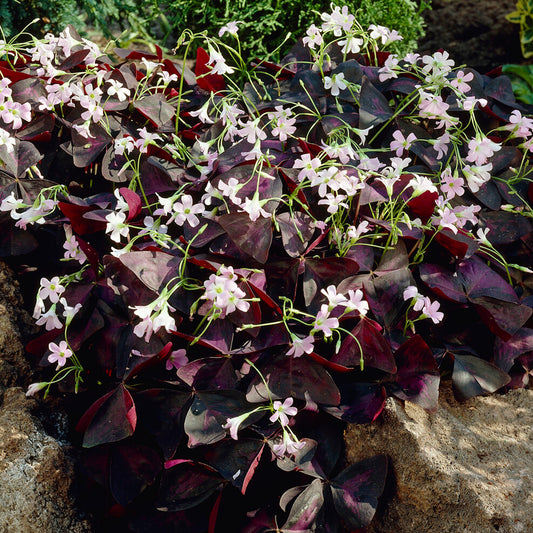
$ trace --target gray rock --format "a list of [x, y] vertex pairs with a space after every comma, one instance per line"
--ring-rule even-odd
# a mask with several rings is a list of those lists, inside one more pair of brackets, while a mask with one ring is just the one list
[[45, 432], [41, 423], [31, 412], [37, 401], [26, 397], [22, 386], [27, 387], [31, 378], [31, 373], [20, 337], [20, 330], [32, 323], [22, 310], [17, 288], [6, 266], [0, 262], [0, 533], [89, 533], [91, 529], [90, 523], [81, 518], [74, 505], [71, 494], [73, 467], [65, 447]]
[[473, 398], [463, 403], [455, 402], [451, 390], [444, 388], [441, 392], [440, 406], [435, 413], [429, 413], [409, 402], [402, 403], [392, 398], [388, 399], [384, 412], [375, 423], [367, 425], [351, 425], [346, 432], [347, 453], [350, 463], [382, 453], [391, 457], [391, 473], [388, 494], [384, 495], [368, 533], [401, 533], [424, 532], [453, 533], [524, 533], [533, 531], [533, 390], [515, 390], [506, 394]]

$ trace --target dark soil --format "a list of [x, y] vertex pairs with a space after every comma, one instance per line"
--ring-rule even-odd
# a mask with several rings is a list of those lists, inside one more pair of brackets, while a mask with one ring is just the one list
[[423, 13], [426, 24], [426, 35], [419, 43], [419, 53], [432, 53], [440, 49], [447, 50], [458, 66], [464, 64], [484, 74], [501, 65], [509, 63], [525, 63], [520, 50], [519, 25], [510, 23], [504, 16], [515, 10], [516, 0], [432, 0], [432, 9]]

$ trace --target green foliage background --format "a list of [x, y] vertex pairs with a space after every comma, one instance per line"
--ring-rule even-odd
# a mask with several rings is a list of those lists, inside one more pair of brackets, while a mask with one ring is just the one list
[[[257, 56], [262, 58], [282, 44], [280, 52], [275, 58], [285, 52], [298, 37], [302, 36], [312, 23], [320, 24], [320, 13], [331, 9], [329, 0], [260, 0], [253, 2], [240, 0], [0, 0], [0, 23], [7, 38], [14, 36], [35, 18], [39, 21], [29, 27], [29, 32], [38, 37], [49, 31], [57, 34], [68, 24], [72, 24], [81, 32], [90, 24], [107, 37], [111, 37], [110, 27], [126, 31], [126, 40], [134, 37], [161, 43], [170, 48], [174, 46], [179, 35], [187, 28], [197, 32], [204, 31], [216, 36], [220, 27], [231, 21], [243, 21], [238, 30], [245, 59], [252, 59]], [[351, 13], [356, 14], [359, 23], [365, 28], [370, 24], [380, 24], [396, 30], [404, 37], [403, 41], [395, 43], [389, 48], [401, 55], [415, 49], [417, 41], [424, 35], [424, 22], [421, 14], [429, 5], [430, 0], [335, 0], [334, 4], [347, 5]], [[291, 35], [284, 45], [284, 40], [290, 31]]]

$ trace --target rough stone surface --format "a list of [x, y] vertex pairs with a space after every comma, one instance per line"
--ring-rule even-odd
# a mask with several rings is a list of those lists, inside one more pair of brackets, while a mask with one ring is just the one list
[[0, 262], [0, 533], [86, 533], [91, 531], [90, 524], [79, 517], [73, 505], [70, 493], [73, 473], [72, 464], [62, 444], [47, 434], [39, 420], [31, 413], [36, 404], [36, 400], [26, 398], [22, 386], [26, 387], [31, 379], [30, 367], [24, 356], [24, 351], [20, 336], [20, 330], [29, 327], [31, 322], [22, 310], [16, 284], [6, 266]]
[[346, 432], [348, 460], [352, 462], [383, 453], [391, 457], [388, 489], [369, 528], [369, 533], [409, 533], [413, 532], [466, 533], [524, 533], [533, 531], [533, 390], [514, 390], [505, 395], [477, 397], [461, 404], [455, 401], [450, 390], [444, 389], [441, 393], [440, 405], [436, 413], [429, 413], [409, 402], [402, 403], [390, 397], [381, 417], [371, 425], [351, 425]]

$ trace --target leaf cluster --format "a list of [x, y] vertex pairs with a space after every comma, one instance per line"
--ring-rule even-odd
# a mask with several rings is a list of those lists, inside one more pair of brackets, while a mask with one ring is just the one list
[[[240, 81], [212, 72], [214, 40], [196, 51], [195, 73], [174, 58], [128, 50], [117, 51], [124, 60], [114, 66], [104, 54], [85, 62], [92, 49], [70, 28], [77, 45], [54, 50], [55, 84], [82, 84], [88, 94], [98, 85], [106, 95], [101, 120], [84, 119], [83, 97], [47, 108], [42, 103], [49, 80], [27, 50], [13, 48], [0, 64], [14, 101], [31, 104], [31, 118], [20, 128], [3, 123], [14, 143], [0, 145], [1, 257], [20, 256], [26, 265], [61, 276], [66, 302], [82, 306], [70, 321], [46, 329], [26, 347], [42, 367], [43, 378], [54, 384], [54, 369], [48, 359], [50, 343], [66, 339], [80, 364], [58, 383], [77, 419], [77, 444], [84, 449], [84, 471], [90, 498], [132, 531], [212, 531], [215, 526], [227, 531], [351, 531], [369, 526], [386, 483], [389, 461], [380, 455], [349, 466], [343, 460], [342, 427], [347, 423], [370, 423], [380, 416], [388, 397], [413, 402], [430, 411], [437, 408], [440, 380], [451, 380], [458, 399], [527, 385], [533, 358], [533, 275], [530, 269], [533, 246], [531, 167], [529, 153], [505, 127], [514, 111], [526, 111], [516, 101], [506, 76], [473, 74], [468, 93], [479, 101], [469, 111], [460, 106], [452, 84], [444, 84], [436, 91], [448, 105], [459, 136], [441, 154], [431, 144], [443, 133], [437, 119], [422, 115], [416, 105], [421, 71], [406, 65], [394, 79], [379, 79], [389, 55], [370, 47], [360, 53], [344, 53], [333, 43], [317, 70], [309, 49], [299, 42], [279, 64], [265, 62], [240, 72]], [[490, 229], [488, 239], [476, 237], [472, 224], [454, 230], [435, 222], [439, 194], [430, 188], [415, 196], [409, 187], [414, 175], [426, 176], [440, 192], [442, 170], [449, 165], [461, 170], [475, 128], [496, 138], [503, 146], [491, 156], [492, 179], [467, 191], [455, 206], [478, 206], [479, 227]], [[338, 211], [328, 211], [318, 187], [298, 178], [296, 162], [304, 156], [320, 159], [320, 164], [365, 179]], [[364, 158], [379, 166], [392, 165], [391, 139], [397, 130], [418, 138], [407, 150], [411, 158], [391, 186], [377, 171], [363, 170]], [[247, 305], [225, 311], [206, 296], [209, 281], [228, 272]], [[256, 144], [247, 137], [225, 138], [224, 103], [241, 111], [241, 128], [257, 123], [266, 136], [258, 142], [261, 154], [249, 157]], [[445, 314], [441, 325], [424, 318], [404, 296], [413, 285], [423, 295], [439, 301]], [[350, 308], [335, 304], [329, 311], [334, 334], [328, 335], [316, 318], [329, 306], [332, 285], [338, 294], [364, 297], [367, 307]], [[80, 269], [45, 243], [65, 241], [67, 227], [87, 260]], [[282, 141], [269, 117], [280, 105], [292, 108], [295, 130]], [[178, 211], [155, 214], [173, 199], [173, 209], [187, 198], [211, 206], [177, 223]], [[276, 403], [291, 397], [300, 411], [285, 425], [272, 418]], [[52, 204], [48, 211], [20, 225], [21, 208], [7, 208], [13, 195], [32, 211]], [[334, 96], [323, 81], [342, 73], [348, 85]], [[345, 162], [326, 150], [339, 141], [353, 149]], [[306, 335], [313, 339], [312, 349], [297, 355], [290, 351]], [[139, 336], [140, 310], [151, 306], [153, 313]], [[265, 213], [256, 216], [242, 208], [256, 198]], [[345, 237], [350, 226], [370, 228], [359, 238]], [[183, 349], [189, 361], [173, 366], [173, 358]], [[115, 81], [128, 91], [123, 100], [112, 90]], [[169, 314], [164, 326], [154, 326], [163, 308]], [[232, 438], [231, 421], [240, 420], [236, 439]], [[220, 193], [232, 178], [231, 192]], [[121, 223], [110, 222], [121, 212]]]

